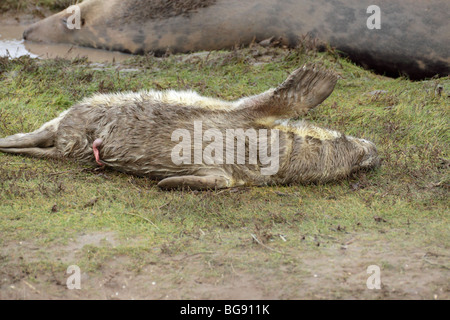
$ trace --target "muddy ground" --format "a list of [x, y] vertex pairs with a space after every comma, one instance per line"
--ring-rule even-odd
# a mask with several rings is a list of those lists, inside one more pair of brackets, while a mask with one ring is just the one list
[[[166, 255], [156, 254], [154, 263], [140, 266], [138, 271], [134, 270], [135, 261], [124, 255], [113, 256], [94, 272], [81, 272], [81, 289], [68, 289], [66, 282], [69, 276], [59, 268], [29, 278], [33, 271], [18, 267], [25, 261], [29, 263], [39, 259], [40, 248], [31, 241], [7, 244], [1, 248], [1, 257], [8, 260], [10, 266], [1, 269], [0, 299], [225, 299], [449, 299], [448, 254], [429, 251], [425, 248], [410, 248], [401, 251], [389, 248], [380, 248], [380, 242], [375, 245], [376, 249], [360, 234], [349, 234], [344, 244], [333, 244], [321, 249], [310, 250], [303, 252], [284, 252], [285, 256], [297, 260], [298, 264], [287, 263], [273, 268], [260, 266], [256, 259], [271, 259], [270, 250], [255, 244], [248, 250], [258, 252], [258, 257], [247, 263], [255, 272], [249, 272], [248, 268], [232, 266], [236, 255], [247, 255], [241, 250], [224, 250], [211, 246], [210, 251], [187, 254]], [[81, 235], [71, 245], [46, 248], [45, 255], [49, 260], [67, 263], [73, 263], [84, 246], [117, 246], [120, 242], [112, 232], [104, 233], [89, 233]], [[367, 267], [378, 263], [381, 268], [381, 289], [368, 289], [366, 283], [368, 278]]]

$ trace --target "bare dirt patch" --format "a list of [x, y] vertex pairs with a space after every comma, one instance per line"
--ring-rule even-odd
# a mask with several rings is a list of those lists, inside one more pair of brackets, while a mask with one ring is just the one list
[[[103, 247], [111, 248], [121, 244], [112, 232], [82, 234], [70, 245], [45, 248], [46, 266], [38, 265], [43, 258], [38, 246], [29, 241], [7, 245], [1, 249], [0, 258], [3, 266], [0, 273], [0, 299], [7, 299], [450, 299], [450, 288], [448, 284], [450, 259], [445, 252], [430, 251], [426, 248], [399, 248], [386, 242], [376, 242], [369, 248], [365, 239], [353, 239], [350, 244], [338, 245], [330, 244], [324, 247], [311, 250], [287, 251], [277, 258], [267, 249], [257, 244], [226, 251], [217, 246], [214, 251], [172, 255], [154, 251], [152, 261], [141, 265], [128, 254], [114, 254], [102, 261], [96, 270], [81, 271], [81, 290], [68, 290], [66, 284], [68, 276], [65, 268], [81, 257], [81, 253]], [[380, 265], [382, 288], [370, 290], [366, 287], [368, 265]], [[270, 260], [279, 259], [276, 267], [270, 267]], [[248, 254], [246, 261], [241, 260]]]

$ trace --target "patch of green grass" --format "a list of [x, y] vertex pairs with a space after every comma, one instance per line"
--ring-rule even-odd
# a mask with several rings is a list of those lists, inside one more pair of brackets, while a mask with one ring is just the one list
[[[88, 270], [98, 270], [114, 256], [121, 255], [131, 257], [129, 269], [140, 270], [142, 266], [182, 255], [204, 255], [205, 261], [214, 266], [228, 265], [256, 273], [262, 268], [271, 269], [284, 268], [293, 274], [303, 274], [303, 256], [327, 255], [327, 249], [350, 245], [355, 241], [362, 241], [365, 250], [391, 250], [399, 254], [419, 248], [447, 251], [450, 243], [448, 190], [449, 186], [449, 111], [450, 78], [413, 82], [403, 78], [393, 79], [374, 74], [330, 53], [309, 52], [299, 49], [287, 50], [254, 47], [227, 52], [214, 52], [206, 56], [175, 55], [160, 59], [151, 56], [135, 57], [125, 67], [139, 68], [139, 72], [123, 72], [113, 66], [105, 66], [105, 70], [93, 70], [85, 59], [63, 60], [38, 60], [25, 57], [11, 60], [0, 57], [0, 137], [34, 130], [79, 100], [96, 92], [135, 91], [145, 89], [197, 90], [200, 94], [230, 100], [258, 93], [278, 85], [292, 70], [309, 61], [318, 61], [340, 73], [342, 77], [332, 95], [306, 118], [315, 124], [374, 141], [384, 161], [382, 167], [374, 171], [360, 172], [342, 181], [322, 185], [284, 186], [197, 192], [180, 191], [164, 192], [158, 189], [154, 181], [110, 171], [98, 172], [70, 161], [43, 160], [0, 154], [0, 246], [11, 246], [20, 241], [30, 241], [48, 249], [66, 245], [83, 233], [114, 232], [120, 244], [115, 247], [87, 244], [76, 256], [77, 262]], [[27, 270], [45, 272], [54, 267], [51, 257], [41, 257], [40, 263], [31, 262]], [[208, 277], [216, 277], [222, 268], [209, 270]], [[380, 259], [382, 266], [392, 270], [391, 262]], [[434, 90], [439, 83], [445, 91], [439, 96]], [[260, 62], [262, 56], [271, 56], [270, 61]], [[6, 266], [14, 262], [0, 260], [0, 265]], [[223, 253], [212, 258], [210, 252]]]

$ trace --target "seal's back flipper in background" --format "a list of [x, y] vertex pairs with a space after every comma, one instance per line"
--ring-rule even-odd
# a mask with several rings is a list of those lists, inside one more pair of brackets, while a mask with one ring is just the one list
[[292, 118], [304, 115], [310, 110], [317, 106], [327, 98], [332, 92], [337, 82], [338, 76], [334, 72], [326, 70], [314, 64], [306, 64], [291, 73], [288, 78], [267, 97], [256, 108], [260, 116], [265, 117], [269, 117]]

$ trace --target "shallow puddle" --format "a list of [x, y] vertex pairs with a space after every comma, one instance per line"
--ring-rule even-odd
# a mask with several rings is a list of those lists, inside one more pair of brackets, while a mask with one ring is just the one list
[[60, 57], [69, 59], [77, 57], [87, 57], [90, 62], [120, 62], [132, 57], [132, 55], [111, 51], [80, 47], [68, 44], [51, 44], [26, 41], [22, 40], [22, 34], [26, 27], [25, 25], [18, 24], [2, 24], [0, 21], [0, 56], [9, 56], [13, 58], [28, 55], [34, 58], [38, 57], [44, 59]]

